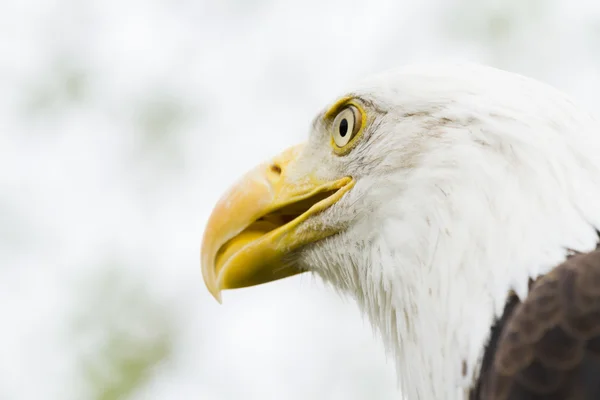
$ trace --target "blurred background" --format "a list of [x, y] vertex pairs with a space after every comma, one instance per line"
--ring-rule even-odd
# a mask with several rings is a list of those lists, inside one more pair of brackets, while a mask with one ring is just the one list
[[306, 137], [312, 116], [352, 81], [378, 71], [413, 62], [444, 60], [481, 62], [538, 78], [565, 91], [595, 112], [600, 90], [600, 5], [594, 0], [468, 0], [388, 1], [164, 0], [4, 0], [0, 1], [0, 353], [0, 399], [98, 400], [129, 399], [263, 400], [272, 399], [400, 399], [393, 364], [352, 300], [341, 298], [310, 276], [300, 276], [252, 289], [225, 292], [223, 305], [216, 304], [203, 285], [199, 264], [199, 246], [205, 222], [220, 194], [246, 169]]

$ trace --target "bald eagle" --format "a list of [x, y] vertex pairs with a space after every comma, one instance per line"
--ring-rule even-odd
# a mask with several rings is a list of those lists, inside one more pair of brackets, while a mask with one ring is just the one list
[[600, 124], [565, 95], [547, 85], [519, 75], [483, 66], [426, 64], [409, 66], [379, 74], [357, 84], [322, 110], [311, 123], [307, 142], [289, 149], [252, 170], [220, 199], [208, 221], [201, 248], [202, 273], [208, 290], [220, 301], [220, 290], [252, 286], [310, 271], [353, 297], [374, 326], [381, 332], [387, 350], [394, 358], [402, 392], [407, 400], [468, 399], [600, 399], [600, 253], [598, 249], [600, 221]]

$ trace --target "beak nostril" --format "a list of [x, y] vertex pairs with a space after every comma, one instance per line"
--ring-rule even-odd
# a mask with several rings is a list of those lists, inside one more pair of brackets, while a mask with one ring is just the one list
[[271, 165], [270, 169], [272, 173], [278, 176], [280, 176], [282, 172], [282, 170], [280, 166], [276, 164], [272, 164], [274, 165]]

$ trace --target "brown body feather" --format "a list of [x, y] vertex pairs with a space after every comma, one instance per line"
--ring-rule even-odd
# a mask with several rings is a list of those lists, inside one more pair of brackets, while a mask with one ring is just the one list
[[479, 379], [470, 396], [470, 400], [557, 400], [561, 399], [584, 400], [600, 399], [600, 249], [590, 253], [574, 255], [548, 274], [538, 279], [532, 286], [528, 297], [521, 303], [515, 295], [509, 297], [503, 315], [492, 329], [489, 343], [485, 352]]

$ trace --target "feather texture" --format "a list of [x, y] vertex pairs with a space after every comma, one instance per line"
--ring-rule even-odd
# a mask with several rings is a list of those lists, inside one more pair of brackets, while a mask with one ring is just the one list
[[369, 128], [362, 141], [348, 157], [333, 158], [323, 149], [325, 137], [320, 129], [315, 129], [303, 156], [305, 164], [318, 164], [322, 175], [351, 174], [358, 179], [354, 189], [321, 216], [323, 221], [346, 224], [343, 232], [303, 249], [298, 255], [302, 267], [311, 270], [338, 289], [353, 296], [385, 340], [386, 348], [393, 354], [404, 395], [410, 400], [465, 399], [477, 379], [494, 321], [501, 317], [511, 293], [522, 300], [528, 297], [529, 283], [564, 262], [571, 250], [586, 253], [595, 249], [600, 221], [600, 128], [595, 120], [563, 94], [534, 80], [486, 67], [467, 65], [420, 65], [389, 72], [360, 83], [346, 94], [362, 100], [371, 110]]
[[553, 399], [591, 400], [600, 398], [600, 249], [589, 253], [576, 255], [537, 281], [526, 299], [511, 310], [507, 309], [504, 323], [499, 326], [502, 333], [492, 340], [486, 367], [482, 372], [472, 399], [502, 400]]

